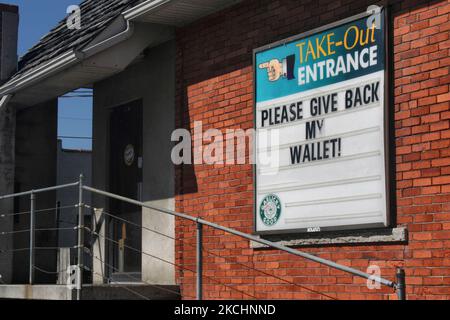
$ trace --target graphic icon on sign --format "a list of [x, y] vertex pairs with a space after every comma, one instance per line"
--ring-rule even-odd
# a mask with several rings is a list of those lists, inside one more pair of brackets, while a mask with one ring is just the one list
[[259, 64], [259, 69], [267, 69], [268, 79], [269, 81], [273, 82], [277, 81], [281, 78], [285, 78], [289, 80], [295, 79], [294, 73], [295, 59], [295, 55], [290, 55], [281, 61], [278, 59], [273, 59], [269, 61]]
[[281, 213], [281, 202], [279, 198], [275, 194], [270, 194], [265, 197], [262, 201], [260, 205], [259, 211], [262, 222], [267, 226], [271, 226], [277, 223], [280, 217]]

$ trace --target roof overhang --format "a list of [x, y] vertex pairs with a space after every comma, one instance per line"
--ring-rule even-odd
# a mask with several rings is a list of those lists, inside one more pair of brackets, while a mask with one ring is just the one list
[[11, 79], [0, 87], [0, 97], [10, 95], [10, 100], [20, 106], [31, 106], [57, 97], [81, 87], [89, 87], [96, 82], [109, 77], [125, 69], [146, 48], [157, 45], [174, 38], [174, 27], [185, 25], [241, 1], [242, 0], [147, 0], [126, 11], [88, 45], [81, 49], [67, 52], [34, 68], [27, 72]]
[[173, 29], [166, 26], [137, 23], [129, 23], [125, 29], [104, 40], [95, 41], [83, 49], [70, 51], [31, 70], [23, 75], [12, 79], [0, 88], [0, 96], [8, 95], [13, 96], [10, 100], [20, 108], [35, 105], [58, 97], [81, 87], [90, 87], [95, 83], [122, 71], [136, 59], [142, 52], [146, 48], [157, 45], [173, 38]]
[[233, 5], [242, 1], [243, 0], [147, 0], [132, 8], [124, 12], [124, 16], [127, 20], [176, 26], [183, 26], [193, 22], [201, 18]]

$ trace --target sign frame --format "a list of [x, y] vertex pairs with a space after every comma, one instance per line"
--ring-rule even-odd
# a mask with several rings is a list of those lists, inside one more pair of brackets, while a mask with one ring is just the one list
[[[379, 5], [381, 13], [380, 14], [384, 20], [384, 35], [385, 39], [384, 48], [384, 59], [385, 64], [384, 73], [384, 137], [384, 148], [386, 211], [386, 225], [382, 223], [375, 223], [321, 227], [319, 231], [309, 231], [308, 228], [301, 228], [282, 230], [275, 230], [257, 231], [257, 213], [259, 205], [257, 202], [257, 169], [256, 160], [253, 166], [253, 234], [262, 236], [267, 235], [292, 235], [296, 234], [303, 235], [314, 235], [337, 231], [351, 231], [385, 230], [393, 227], [396, 223], [396, 211], [395, 144], [394, 107], [392, 81], [393, 77], [392, 54], [392, 35], [390, 19], [391, 15], [388, 6], [384, 5]], [[317, 34], [342, 25], [348, 23], [370, 16], [372, 13], [366, 11], [310, 30], [266, 45], [253, 49], [252, 57], [253, 77], [254, 90], [253, 91], [253, 128], [257, 130], [257, 76], [256, 55], [261, 52]], [[257, 156], [256, 149], [257, 151], [256, 139], [253, 139], [253, 147], [255, 160]]]

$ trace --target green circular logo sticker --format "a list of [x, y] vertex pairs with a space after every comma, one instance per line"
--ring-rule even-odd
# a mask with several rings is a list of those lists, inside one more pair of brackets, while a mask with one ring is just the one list
[[280, 217], [281, 213], [281, 202], [279, 198], [274, 194], [270, 194], [265, 197], [262, 201], [259, 208], [259, 212], [262, 222], [267, 226], [271, 226], [277, 223]]

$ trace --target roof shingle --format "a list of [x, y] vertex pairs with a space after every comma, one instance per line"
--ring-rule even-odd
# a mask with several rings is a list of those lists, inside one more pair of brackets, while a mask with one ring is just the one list
[[101, 32], [116, 18], [123, 12], [128, 9], [139, 3], [141, 0], [85, 0], [80, 4], [81, 14], [81, 30], [67, 28], [66, 23], [67, 17], [63, 20], [24, 55], [20, 59], [18, 65], [18, 71], [14, 78], [21, 75], [43, 63], [71, 50], [81, 48], [86, 45], [96, 37]]

